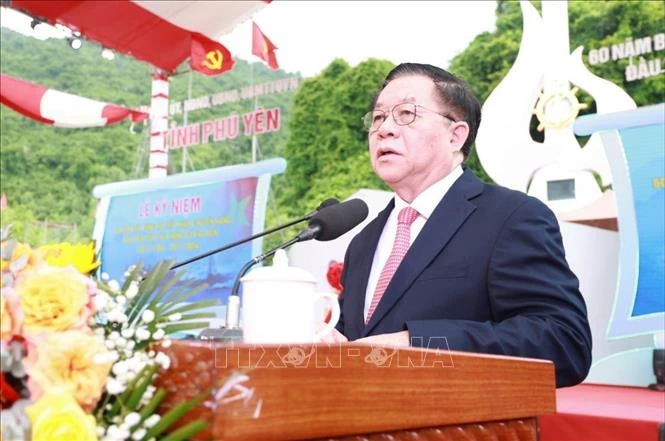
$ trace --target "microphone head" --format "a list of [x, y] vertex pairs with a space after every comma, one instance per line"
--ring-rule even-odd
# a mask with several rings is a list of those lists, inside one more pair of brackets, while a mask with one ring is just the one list
[[320, 203], [318, 207], [304, 216], [305, 217], [300, 220], [307, 220], [311, 219], [314, 215], [322, 209], [333, 205], [339, 204], [339, 200], [334, 198], [329, 198]]
[[316, 208], [316, 211], [318, 211], [324, 208], [334, 205], [339, 204], [339, 200], [335, 198], [329, 198], [325, 200]]
[[352, 229], [363, 221], [368, 216], [368, 208], [365, 202], [359, 199], [352, 199], [350, 200], [323, 208], [313, 216], [309, 223], [311, 229], [313, 227], [317, 230], [314, 238], [320, 241], [328, 241], [333, 240]]

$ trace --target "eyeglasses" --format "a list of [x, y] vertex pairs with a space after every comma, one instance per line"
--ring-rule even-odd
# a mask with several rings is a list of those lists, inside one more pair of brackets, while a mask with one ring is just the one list
[[[393, 107], [391, 111], [394, 121], [399, 125], [409, 125], [414, 121], [417, 115], [417, 108], [429, 111], [437, 114], [453, 122], [457, 122], [454, 119], [443, 113], [412, 103], [402, 103]], [[386, 111], [376, 109], [369, 112], [362, 117], [362, 120], [365, 130], [372, 132], [376, 131], [384, 123], [388, 116]]]

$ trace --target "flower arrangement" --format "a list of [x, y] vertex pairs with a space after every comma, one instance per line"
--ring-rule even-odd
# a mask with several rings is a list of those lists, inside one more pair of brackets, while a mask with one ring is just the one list
[[331, 287], [339, 294], [342, 292], [343, 288], [341, 281], [341, 276], [343, 269], [343, 262], [338, 262], [334, 260], [329, 261], [328, 269], [326, 275], [327, 280]]
[[92, 245], [57, 244], [35, 249], [11, 239], [8, 231], [2, 231], [0, 256], [1, 292], [0, 436], [1, 440], [91, 440], [178, 441], [188, 439], [206, 428], [206, 422], [198, 420], [172, 431], [174, 423], [202, 401], [203, 397], [178, 405], [164, 415], [156, 413], [167, 392], [152, 385], [157, 374], [169, 368], [170, 360], [160, 349], [170, 346], [172, 334], [207, 327], [214, 313], [201, 311], [218, 303], [212, 300], [186, 303], [189, 298], [206, 286], [173, 288], [184, 273], [169, 274], [173, 262], [163, 261], [146, 273], [140, 265], [129, 268], [122, 286], [104, 274], [98, 279], [90, 274], [99, 266]]

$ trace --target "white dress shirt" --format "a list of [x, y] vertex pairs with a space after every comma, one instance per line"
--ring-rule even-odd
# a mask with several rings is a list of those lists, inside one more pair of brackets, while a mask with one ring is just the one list
[[[401, 210], [410, 205], [395, 193], [395, 206], [388, 218], [376, 248], [368, 281], [364, 306], [364, 316], [365, 320], [382, 270], [390, 255], [396, 236], [398, 215]], [[457, 166], [447, 176], [433, 184], [416, 197], [410, 206], [419, 212], [419, 217], [411, 224], [410, 246], [414, 242], [429, 217], [453, 184], [463, 173], [462, 166]]]

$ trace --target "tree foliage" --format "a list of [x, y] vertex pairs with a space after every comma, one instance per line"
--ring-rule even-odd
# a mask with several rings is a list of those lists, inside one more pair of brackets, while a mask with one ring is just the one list
[[[393, 65], [386, 61], [370, 59], [353, 68], [343, 60], [337, 58], [319, 75], [304, 81], [294, 100], [289, 138], [284, 153], [288, 166], [284, 176], [276, 178], [276, 195], [279, 214], [271, 219], [276, 223], [299, 216], [310, 211], [326, 198], [335, 197], [342, 200], [361, 188], [386, 188], [372, 172], [367, 147], [367, 135], [362, 126], [360, 117], [370, 109], [372, 97]], [[290, 231], [282, 233], [282, 238], [289, 236]]]
[[[591, 72], [620, 86], [634, 99], [638, 106], [663, 102], [665, 98], [665, 82], [661, 75], [634, 82], [626, 81], [624, 73], [628, 59], [602, 64], [590, 65], [588, 58], [589, 50], [624, 42], [627, 37], [638, 38], [652, 36], [665, 30], [665, 2], [659, 1], [569, 1], [568, 5], [570, 45], [571, 51], [580, 46], [584, 47], [583, 60]], [[512, 66], [517, 56], [522, 35], [522, 16], [519, 2], [500, 0], [497, 4], [497, 14], [496, 29], [492, 32], [485, 32], [477, 36], [464, 51], [459, 54], [451, 61], [450, 70], [468, 82], [483, 103]], [[590, 105], [584, 113], [595, 113], [595, 104], [589, 95], [582, 94], [580, 100]], [[533, 4], [539, 9], [541, 3], [536, 0]], [[661, 54], [653, 53], [650, 58], [656, 57]]]
[[[368, 59], [353, 68], [343, 59], [335, 59], [317, 77], [305, 79], [294, 100], [289, 137], [284, 153], [288, 165], [285, 175], [276, 177], [274, 189], [278, 208], [275, 212], [269, 212], [268, 219], [272, 224], [283, 223], [315, 208], [322, 200], [333, 197], [343, 200], [361, 188], [387, 188], [374, 174], [371, 168], [367, 144], [367, 134], [362, 127], [361, 118], [370, 108], [372, 99], [393, 64], [382, 60]], [[266, 248], [292, 236], [298, 228], [293, 228], [282, 232], [278, 237], [268, 238]]]

